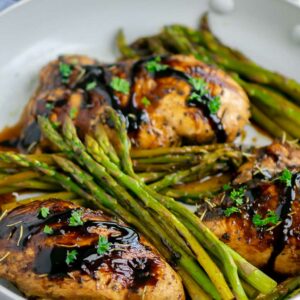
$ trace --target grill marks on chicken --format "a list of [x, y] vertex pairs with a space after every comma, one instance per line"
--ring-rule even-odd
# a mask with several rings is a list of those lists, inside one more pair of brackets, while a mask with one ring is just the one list
[[[217, 236], [253, 264], [268, 271], [284, 275], [300, 274], [300, 187], [299, 158], [292, 155], [299, 154], [299, 149], [287, 144], [275, 143], [258, 151], [257, 156], [241, 168], [235, 183], [230, 190], [222, 193], [212, 200], [213, 208], [205, 204], [200, 206], [198, 214], [204, 216], [203, 221]], [[285, 167], [291, 168], [293, 173], [290, 186], [278, 178]], [[256, 223], [253, 218], [257, 214], [262, 221], [270, 216], [270, 212], [275, 217], [266, 224]], [[237, 204], [237, 198], [232, 193], [233, 189], [242, 191], [242, 204]], [[226, 208], [237, 207], [238, 211], [226, 216]]]
[[[21, 137], [16, 142], [22, 151], [31, 150], [41, 138], [36, 119], [37, 115], [47, 116], [57, 125], [61, 124], [67, 115], [72, 117], [82, 136], [97, 122], [105, 105], [111, 105], [125, 116], [128, 126], [128, 132], [134, 146], [144, 148], [166, 147], [184, 143], [195, 144], [217, 141], [221, 142], [232, 141], [242, 129], [249, 119], [249, 102], [246, 95], [239, 85], [221, 70], [205, 64], [191, 56], [175, 55], [160, 58], [160, 64], [165, 67], [161, 70], [152, 72], [147, 69], [147, 63], [156, 60], [153, 56], [136, 61], [127, 61], [108, 65], [100, 64], [96, 61], [83, 56], [64, 56], [50, 63], [42, 69], [40, 76], [40, 84], [35, 94], [26, 107], [21, 120], [22, 128]], [[188, 80], [192, 78], [203, 78], [207, 85], [207, 91], [200, 100], [193, 103], [188, 100], [194, 89]], [[209, 110], [207, 103], [215, 96], [220, 96], [220, 107], [215, 114]], [[124, 80], [129, 84], [129, 90], [118, 90], [112, 87], [112, 81], [116, 78]], [[62, 76], [60, 69], [61, 63], [71, 65], [71, 73], [67, 79]]]
[[[14, 283], [28, 296], [56, 299], [175, 299], [184, 299], [184, 294], [180, 280], [177, 275], [146, 241], [134, 230], [120, 223], [115, 222], [100, 212], [81, 208], [69, 202], [57, 200], [51, 200], [44, 202], [36, 202], [16, 208], [7, 214], [0, 222], [0, 258], [0, 277], [10, 280]], [[74, 226], [70, 221], [74, 212], [79, 213], [81, 222]], [[49, 209], [49, 213], [45, 218], [41, 214], [41, 208]], [[45, 225], [51, 228], [50, 233], [44, 233]], [[102, 245], [98, 240], [103, 238]]]

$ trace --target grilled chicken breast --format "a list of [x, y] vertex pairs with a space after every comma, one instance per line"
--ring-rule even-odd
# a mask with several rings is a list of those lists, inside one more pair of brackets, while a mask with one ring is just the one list
[[124, 224], [117, 222], [106, 216], [100, 211], [94, 211], [82, 208], [69, 202], [60, 200], [49, 200], [44, 202], [35, 202], [15, 208], [2, 218], [0, 222], [0, 277], [10, 280], [28, 297], [47, 299], [168, 299], [184, 299], [183, 287], [178, 276], [149, 243], [134, 230]]
[[[299, 148], [288, 144], [275, 143], [269, 146], [258, 150], [255, 156], [251, 160], [241, 167], [233, 185], [229, 190], [225, 191], [212, 200], [213, 207], [206, 204], [201, 205], [198, 211], [206, 225], [222, 240], [253, 264], [268, 271], [284, 275], [291, 275], [300, 274], [300, 152]], [[287, 167], [292, 171], [287, 171]]]
[[[244, 91], [233, 79], [221, 70], [207, 65], [191, 56], [174, 55], [163, 57], [150, 57], [135, 61], [128, 61], [111, 64], [101, 64], [94, 60], [83, 56], [63, 56], [44, 67], [40, 74], [40, 84], [35, 94], [26, 107], [19, 125], [22, 129], [14, 143], [23, 151], [31, 150], [41, 141], [41, 136], [37, 121], [37, 115], [48, 116], [58, 127], [67, 114], [72, 117], [82, 136], [97, 122], [105, 105], [111, 105], [117, 110], [123, 113], [127, 121], [129, 135], [135, 147], [146, 148], [151, 148], [173, 146], [183, 144], [195, 144], [213, 142], [230, 142], [240, 133], [249, 118], [249, 101]], [[203, 82], [192, 83], [191, 78], [202, 78]]]

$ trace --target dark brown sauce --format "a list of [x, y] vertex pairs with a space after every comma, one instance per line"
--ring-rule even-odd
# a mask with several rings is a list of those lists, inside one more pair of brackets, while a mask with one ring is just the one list
[[[62, 278], [71, 272], [78, 272], [81, 274], [86, 274], [95, 279], [99, 275], [98, 271], [111, 273], [113, 278], [123, 285], [124, 287], [135, 288], [145, 285], [154, 285], [157, 281], [157, 268], [160, 262], [157, 256], [152, 253], [148, 247], [141, 244], [139, 235], [134, 229], [109, 221], [94, 221], [88, 220], [81, 226], [69, 226], [68, 221], [71, 216], [72, 210], [54, 211], [50, 209], [50, 213], [45, 219], [40, 216], [38, 210], [33, 210], [23, 213], [16, 213], [20, 207], [8, 214], [0, 223], [0, 239], [10, 239], [10, 247], [20, 250], [24, 250], [29, 245], [28, 242], [33, 239], [36, 234], [42, 235], [36, 246], [36, 239], [34, 242], [36, 254], [33, 264], [33, 271], [37, 274], [47, 274], [50, 279]], [[94, 231], [101, 228], [108, 233], [107, 238], [111, 245], [108, 251], [101, 255], [97, 253], [97, 249], [99, 234]], [[44, 242], [47, 235], [42, 232], [45, 225], [53, 227], [53, 234], [47, 237], [54, 240], [51, 242]], [[77, 256], [75, 260], [69, 264], [66, 263], [67, 251], [77, 250]], [[23, 236], [19, 235], [22, 226]]]

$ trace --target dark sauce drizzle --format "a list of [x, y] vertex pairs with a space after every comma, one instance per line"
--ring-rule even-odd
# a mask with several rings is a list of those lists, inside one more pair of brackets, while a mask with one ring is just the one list
[[[35, 234], [41, 233], [45, 225], [53, 226], [54, 232], [49, 238], [62, 238], [65, 245], [59, 245], [59, 243], [49, 246], [50, 243], [35, 247], [36, 255], [33, 264], [33, 271], [37, 274], [47, 274], [50, 279], [57, 279], [65, 277], [69, 272], [78, 271], [82, 274], [86, 274], [97, 280], [97, 271], [111, 272], [113, 278], [118, 280], [124, 287], [137, 288], [144, 285], [154, 285], [157, 281], [157, 269], [159, 262], [157, 257], [151, 253], [151, 249], [139, 243], [139, 236], [137, 232], [131, 228], [120, 225], [114, 222], [87, 221], [81, 226], [72, 227], [68, 225], [68, 221], [71, 216], [72, 210], [68, 209], [61, 212], [50, 212], [50, 214], [46, 219], [41, 218], [36, 211], [19, 215], [12, 215], [9, 213], [0, 223], [0, 239], [5, 239], [14, 240], [9, 247], [20, 250], [24, 250], [29, 242]], [[92, 228], [107, 228], [109, 232], [108, 240], [111, 244], [110, 250], [101, 256], [97, 252], [98, 234], [92, 232]], [[66, 262], [67, 252], [72, 250], [76, 250], [78, 254], [76, 260], [68, 265]], [[80, 237], [93, 239], [87, 245], [81, 246], [73, 245], [76, 241], [80, 241]], [[20, 236], [21, 227], [24, 233]], [[72, 237], [68, 240], [68, 236]], [[129, 253], [129, 257], [125, 256]]]
[[[139, 128], [141, 124], [149, 122], [148, 114], [146, 110], [138, 106], [136, 99], [136, 95], [134, 91], [135, 80], [140, 72], [145, 71], [145, 64], [155, 58], [155, 56], [150, 56], [136, 61], [131, 67], [126, 77], [127, 77], [130, 83], [130, 91], [128, 103], [125, 107], [121, 105], [119, 100], [110, 85], [112, 75], [109, 69], [114, 64], [101, 66], [99, 65], [85, 65], [80, 67], [83, 71], [83, 75], [79, 81], [74, 83], [65, 83], [68, 88], [73, 89], [79, 89], [83, 90], [84, 100], [80, 108], [87, 109], [94, 108], [92, 99], [95, 95], [105, 103], [107, 103], [125, 117], [128, 131], [134, 134]], [[216, 114], [212, 114], [209, 109], [208, 104], [212, 99], [211, 94], [202, 95], [202, 102], [196, 101], [186, 101], [188, 106], [192, 106], [200, 108], [204, 115], [208, 120], [212, 128], [215, 132], [216, 136], [218, 142], [224, 142], [228, 139], [221, 120]], [[23, 152], [39, 141], [41, 137], [41, 133], [36, 119], [23, 130], [22, 134], [18, 140], [10, 141], [4, 141], [0, 143], [3, 146], [9, 146], [16, 147]], [[169, 67], [167, 69], [152, 73], [147, 74], [155, 79], [169, 77], [174, 77], [189, 83], [190, 76], [186, 73]], [[47, 101], [39, 100], [37, 106], [36, 115], [49, 116], [52, 110], [46, 107]], [[87, 83], [96, 82], [96, 87], [91, 91], [86, 91]], [[57, 107], [64, 105], [66, 100], [50, 102]], [[168, 56], [161, 56], [162, 63], [168, 64]]]

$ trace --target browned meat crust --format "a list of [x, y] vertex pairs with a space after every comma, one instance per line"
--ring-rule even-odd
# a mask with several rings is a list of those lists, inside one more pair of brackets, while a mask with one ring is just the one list
[[[117, 222], [106, 216], [102, 212], [85, 209], [66, 201], [56, 200], [51, 200], [44, 202], [34, 202], [24, 206], [20, 206], [9, 212], [0, 222], [0, 277], [10, 280], [28, 297], [47, 299], [184, 299], [184, 294], [181, 282], [178, 276], [145, 239], [141, 237], [132, 229], [120, 222]], [[97, 251], [99, 236], [106, 238], [112, 244], [102, 254]], [[83, 224], [78, 226], [71, 226], [70, 219], [74, 211], [81, 212]], [[67, 263], [66, 260], [68, 251], [77, 250], [76, 260]], [[49, 208], [49, 214], [45, 217], [41, 216], [40, 208]], [[47, 224], [54, 230], [51, 234], [44, 233], [44, 229]]]
[[[82, 135], [89, 130], [98, 119], [105, 105], [109, 104], [124, 114], [128, 122], [128, 132], [135, 147], [146, 148], [164, 147], [178, 145], [183, 143], [194, 144], [213, 142], [217, 140], [221, 142], [231, 141], [237, 136], [249, 119], [249, 101], [241, 87], [230, 77], [221, 70], [207, 65], [191, 56], [175, 55], [167, 57], [163, 57], [161, 62], [169, 68], [154, 75], [146, 69], [145, 64], [154, 58], [149, 58], [139, 61], [129, 61], [108, 65], [100, 64], [96, 61], [83, 56], [67, 56], [61, 57], [45, 66], [40, 73], [40, 85], [25, 109], [21, 122], [22, 132], [17, 145], [23, 150], [32, 149], [40, 139], [40, 133], [36, 121], [37, 115], [46, 115], [59, 125], [67, 115], [71, 115]], [[210, 114], [207, 107], [199, 102], [194, 105], [188, 104], [188, 98], [192, 92], [191, 85], [188, 81], [189, 77], [203, 78], [207, 83], [210, 96], [220, 96], [221, 105], [216, 115]], [[119, 77], [127, 80], [131, 84], [130, 91], [126, 94], [112, 89], [110, 85], [113, 77]], [[72, 65], [72, 73], [66, 83], [62, 78], [59, 69], [60, 63], [67, 63]], [[91, 89], [87, 88], [88, 84], [93, 82], [97, 84]]]
[[[288, 144], [276, 143], [258, 150], [255, 157], [240, 168], [239, 173], [232, 188], [222, 193], [212, 200], [213, 208], [206, 204], [201, 205], [198, 211], [199, 216], [205, 214], [203, 219], [205, 223], [217, 236], [249, 261], [258, 267], [284, 275], [291, 275], [300, 274], [300, 172], [300, 153], [298, 147]], [[253, 219], [254, 215], [260, 215], [262, 220], [268, 217], [268, 212], [274, 212], [279, 219], [275, 224], [271, 222], [263, 226], [255, 226]], [[293, 174], [291, 181], [291, 186], [288, 186], [278, 178], [285, 167], [291, 169]], [[242, 195], [242, 204], [238, 206], [231, 193], [233, 190], [238, 191], [241, 187], [244, 191]], [[226, 217], [226, 208], [236, 207], [240, 210]]]

